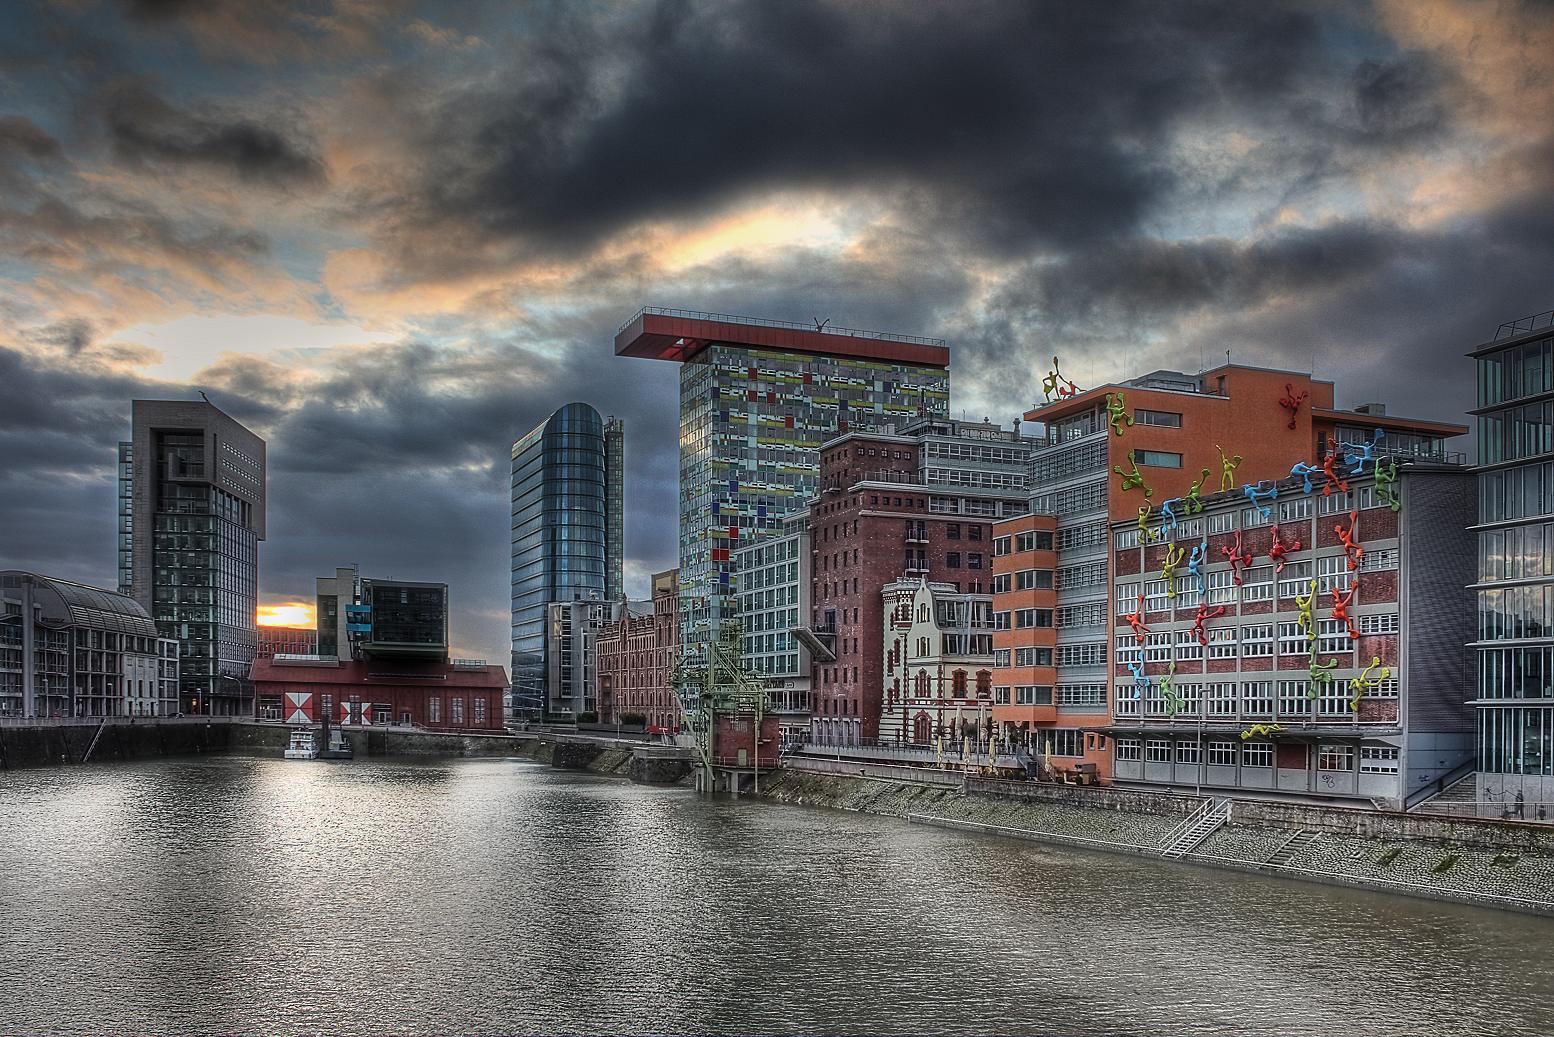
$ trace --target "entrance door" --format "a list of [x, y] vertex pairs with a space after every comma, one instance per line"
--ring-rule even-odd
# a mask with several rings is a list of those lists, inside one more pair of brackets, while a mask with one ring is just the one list
[[921, 712], [913, 719], [913, 744], [925, 745], [931, 742], [931, 721], [927, 713]]

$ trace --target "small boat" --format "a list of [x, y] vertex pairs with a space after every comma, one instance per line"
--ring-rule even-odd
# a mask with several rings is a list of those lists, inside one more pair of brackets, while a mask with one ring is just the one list
[[316, 759], [319, 755], [312, 730], [300, 729], [292, 731], [289, 743], [284, 752], [284, 758], [288, 760], [309, 760]]

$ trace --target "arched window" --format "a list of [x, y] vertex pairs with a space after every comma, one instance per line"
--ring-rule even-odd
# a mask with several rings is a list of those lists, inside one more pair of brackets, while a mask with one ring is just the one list
[[930, 692], [930, 678], [925, 670], [920, 669], [914, 679], [914, 693], [920, 697], [927, 697]]

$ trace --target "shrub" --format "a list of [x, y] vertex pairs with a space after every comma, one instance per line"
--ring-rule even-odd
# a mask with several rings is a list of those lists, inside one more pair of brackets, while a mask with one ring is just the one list
[[625, 713], [620, 716], [620, 723], [629, 726], [646, 726], [647, 718], [645, 714], [635, 713]]
[[1435, 864], [1431, 870], [1437, 873], [1443, 873], [1451, 869], [1460, 860], [1460, 856], [1455, 853], [1449, 853]]
[[1395, 862], [1402, 852], [1402, 847], [1393, 847], [1384, 852], [1378, 860], [1379, 864], [1385, 866], [1390, 865]]

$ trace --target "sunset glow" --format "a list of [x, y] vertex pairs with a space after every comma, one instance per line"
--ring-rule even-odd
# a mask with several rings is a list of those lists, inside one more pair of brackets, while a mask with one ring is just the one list
[[314, 625], [314, 606], [303, 603], [287, 603], [278, 605], [260, 605], [257, 610], [257, 624], [262, 627], [310, 627]]

